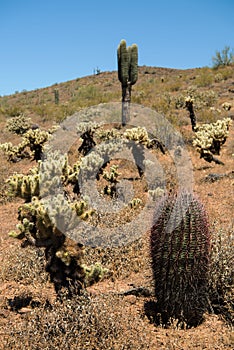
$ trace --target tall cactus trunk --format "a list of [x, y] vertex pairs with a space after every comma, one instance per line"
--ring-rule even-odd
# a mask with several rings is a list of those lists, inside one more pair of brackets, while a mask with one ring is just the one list
[[130, 118], [130, 111], [131, 93], [131, 85], [132, 84], [128, 83], [128, 86], [122, 86], [122, 126], [124, 126], [129, 122]]
[[192, 131], [195, 131], [197, 122], [195, 112], [194, 113], [193, 99], [191, 97], [187, 97], [185, 103], [186, 101], [186, 107], [189, 112], [189, 114], [191, 122], [192, 127]]
[[131, 92], [132, 86], [136, 83], [138, 76], [138, 49], [136, 43], [129, 47], [126, 46], [126, 41], [122, 39], [119, 45], [117, 51], [118, 65], [118, 78], [122, 85], [122, 126], [125, 126], [129, 122], [130, 118], [130, 112]]

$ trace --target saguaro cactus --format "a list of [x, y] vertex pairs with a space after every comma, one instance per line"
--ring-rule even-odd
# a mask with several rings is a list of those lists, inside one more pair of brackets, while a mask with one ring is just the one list
[[192, 97], [188, 96], [185, 100], [185, 105], [186, 107], [189, 112], [190, 120], [191, 120], [192, 130], [195, 131], [196, 125], [197, 124], [196, 117], [194, 110], [194, 106], [193, 105], [194, 99]]
[[56, 89], [54, 91], [54, 98], [55, 104], [57, 104], [58, 106], [59, 102], [59, 91], [60, 90]]
[[138, 78], [138, 48], [136, 44], [134, 44], [129, 47], [126, 46], [126, 41], [122, 39], [119, 45], [117, 50], [118, 64], [118, 77], [122, 85], [122, 126], [126, 125], [129, 119], [129, 110], [131, 98], [131, 88], [136, 82]]
[[182, 194], [165, 196], [161, 201], [156, 213], [155, 222], [151, 230], [151, 246], [152, 266], [155, 282], [155, 292], [157, 300], [157, 311], [161, 314], [163, 322], [166, 323], [172, 318], [176, 319], [184, 323], [188, 326], [197, 326], [202, 320], [203, 314], [207, 306], [207, 292], [209, 261], [210, 241], [207, 216], [205, 210], [199, 200], [191, 194], [185, 193], [180, 193]]

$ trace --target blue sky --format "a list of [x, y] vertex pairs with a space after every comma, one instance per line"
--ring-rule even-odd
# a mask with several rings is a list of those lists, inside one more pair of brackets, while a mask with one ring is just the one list
[[194, 1], [150, 0], [141, 1], [131, 0], [120, 0], [116, 1], [106, 0], [63, 0], [0, 0], [0, 96], [11, 94], [16, 91], [31, 90], [93, 74], [94, 69], [98, 67], [102, 71], [113, 71], [117, 69], [116, 49], [121, 39], [126, 39], [128, 45], [136, 43], [139, 49], [139, 65], [153, 66], [185, 69], [212, 65], [212, 58], [217, 50], [221, 51], [226, 46], [234, 47], [234, 0], [198, 0]]

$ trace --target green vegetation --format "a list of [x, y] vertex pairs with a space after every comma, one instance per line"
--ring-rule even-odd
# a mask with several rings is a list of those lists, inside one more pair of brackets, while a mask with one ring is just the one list
[[109, 183], [105, 186], [104, 190], [104, 194], [106, 194], [112, 197], [116, 196], [117, 192], [117, 183], [119, 182], [118, 178], [120, 174], [118, 171], [118, 165], [111, 165], [109, 173], [108, 171], [104, 171], [103, 174], [103, 178]]
[[7, 120], [6, 129], [10, 132], [21, 135], [22, 134], [23, 134], [27, 131], [28, 131], [31, 126], [31, 118], [27, 118], [22, 114], [18, 115], [20, 116], [16, 116]]
[[[186, 342], [181, 343], [175, 335], [175, 326], [195, 326], [201, 323], [204, 313], [207, 322], [201, 328], [202, 332], [209, 327], [210, 317], [215, 326], [221, 327], [218, 346], [225, 344], [224, 323], [208, 313], [218, 314], [229, 323], [233, 323], [233, 225], [230, 221], [231, 197], [229, 189], [233, 184], [233, 174], [230, 167], [233, 156], [232, 132], [234, 79], [233, 65], [220, 56], [223, 62], [214, 69], [206, 67], [197, 69], [181, 70], [137, 66], [137, 46], [128, 48], [124, 42], [118, 48], [118, 75], [121, 80], [122, 96], [116, 72], [101, 72], [97, 69], [95, 74], [43, 89], [0, 97], [1, 149], [8, 158], [2, 156], [0, 178], [0, 198], [3, 204], [3, 232], [7, 232], [18, 214], [18, 223], [15, 230], [10, 232], [10, 236], [20, 240], [21, 246], [12, 240], [9, 248], [3, 235], [3, 249], [0, 278], [4, 286], [9, 284], [5, 299], [1, 301], [7, 322], [2, 321], [5, 348], [22, 349], [22, 340], [24, 348], [92, 348], [99, 349], [173, 347], [187, 348]], [[189, 194], [165, 195], [178, 189], [176, 171], [171, 154], [160, 141], [160, 133], [155, 132], [159, 139], [153, 138], [143, 126], [134, 125], [135, 115], [131, 116], [132, 128], [119, 125], [103, 125], [93, 122], [81, 123], [77, 126], [77, 140], [65, 156], [46, 147], [54, 132], [52, 125], [62, 122], [65, 118], [84, 108], [108, 102], [123, 102], [123, 125], [127, 121], [126, 106], [130, 105], [130, 101], [153, 109], [162, 114], [181, 133], [194, 165], [196, 192], [205, 198], [206, 208], [211, 215], [211, 227], [209, 231], [205, 209], [197, 198]], [[158, 220], [150, 231], [138, 239], [122, 247], [106, 247], [86, 246], [68, 237], [68, 232], [73, 232], [76, 223], [87, 223], [99, 228], [103, 238], [107, 228], [113, 229], [130, 222], [145, 208], [148, 200], [159, 204], [155, 213]], [[105, 200], [108, 206], [117, 203], [118, 196], [123, 195], [126, 181], [132, 186], [133, 196], [125, 195], [126, 202], [118, 213], [108, 213], [94, 209], [88, 195], [82, 195], [78, 179], [93, 181], [97, 187], [100, 203]], [[145, 150], [157, 157], [165, 177], [165, 183], [157, 182], [154, 187], [147, 188], [147, 164], [144, 157]], [[129, 165], [119, 159], [111, 158], [125, 147], [133, 154], [133, 163]], [[177, 147], [173, 154], [182, 163], [181, 148]], [[156, 338], [149, 321], [159, 325]], [[223, 149], [224, 167], [218, 167], [222, 160], [216, 158]], [[220, 185], [202, 181], [220, 178]], [[90, 288], [85, 288], [105, 278], [109, 280]], [[17, 312], [17, 324], [11, 321], [12, 312]], [[149, 242], [151, 244], [152, 266], [150, 270]], [[130, 294], [145, 289], [147, 294]], [[47, 156], [41, 161], [41, 154], [46, 149]], [[53, 300], [53, 284], [58, 295]], [[166, 331], [160, 327], [170, 323], [170, 327]], [[215, 170], [225, 172], [224, 174], [208, 173]], [[182, 334], [197, 334], [195, 329]], [[129, 62], [131, 56], [135, 62], [133, 67]], [[167, 332], [173, 332], [173, 338], [166, 336]], [[153, 272], [155, 286], [151, 285]], [[197, 347], [203, 347], [198, 339]], [[231, 53], [227, 50], [224, 56]], [[8, 198], [5, 192], [7, 186]]]
[[200, 157], [204, 159], [208, 162], [214, 162], [218, 164], [223, 164], [221, 161], [214, 157], [214, 155], [220, 155], [220, 151], [222, 146], [226, 141], [229, 132], [229, 128], [232, 122], [230, 118], [225, 118], [214, 123], [204, 124], [195, 127], [195, 136], [193, 141], [193, 145], [195, 146], [197, 150], [200, 154]]
[[59, 90], [57, 89], [54, 90], [54, 97], [56, 106], [57, 105], [59, 104]]
[[225, 46], [223, 50], [221, 51], [216, 51], [216, 54], [213, 58], [212, 56], [213, 66], [215, 68], [217, 68], [221, 66], [228, 66], [234, 64], [234, 56], [233, 52], [230, 48], [229, 46]]
[[136, 44], [134, 44], [129, 47], [126, 46], [126, 41], [122, 39], [119, 45], [117, 50], [118, 64], [118, 78], [121, 83], [122, 87], [122, 126], [125, 126], [129, 120], [130, 116], [129, 115], [129, 111], [131, 99], [131, 93], [132, 87], [136, 82], [138, 78], [138, 48]]
[[70, 290], [73, 284], [79, 282], [80, 288], [98, 279], [102, 275], [100, 266], [89, 268], [84, 266], [82, 262], [82, 250], [80, 244], [72, 249], [69, 246], [69, 239], [64, 235], [70, 230], [77, 225], [77, 220], [89, 220], [95, 211], [89, 209], [85, 199], [77, 198], [77, 200], [67, 201], [62, 193], [58, 192], [60, 187], [64, 186], [64, 191], [69, 191], [69, 183], [73, 183], [77, 173], [77, 166], [70, 167], [66, 158], [56, 153], [49, 153], [49, 157], [42, 162], [39, 162], [37, 167], [33, 168], [28, 175], [16, 174], [8, 179], [9, 189], [11, 195], [25, 199], [25, 203], [19, 207], [19, 214], [18, 219], [20, 222], [17, 226], [17, 231], [11, 231], [10, 236], [23, 240], [23, 246], [31, 245], [45, 248], [45, 255], [47, 262], [46, 271], [50, 273], [50, 277], [55, 286], [55, 289], [58, 293], [64, 287]]
[[[23, 133], [22, 137], [22, 141], [15, 147], [11, 142], [0, 144], [0, 148], [7, 156], [9, 161], [16, 162], [24, 158], [32, 158], [37, 161], [41, 160], [44, 144], [51, 138], [53, 133], [58, 128], [55, 126], [48, 130], [42, 130], [38, 128], [34, 129], [29, 129]], [[15, 124], [14, 127], [15, 129]]]

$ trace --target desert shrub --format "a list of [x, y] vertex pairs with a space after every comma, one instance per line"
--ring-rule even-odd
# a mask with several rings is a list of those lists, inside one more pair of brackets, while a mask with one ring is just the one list
[[5, 348], [23, 349], [27, 348], [32, 350], [41, 349], [55, 349], [74, 350], [78, 349], [87, 350], [93, 349], [100, 350], [119, 350], [130, 349], [135, 350], [148, 349], [152, 348], [150, 340], [145, 332], [143, 320], [130, 312], [120, 296], [114, 294], [105, 296], [100, 295], [92, 298], [86, 293], [75, 297], [71, 300], [66, 299], [59, 301], [52, 305], [45, 304], [45, 307], [35, 308], [26, 322], [16, 325], [8, 325], [9, 333], [3, 343]]
[[223, 66], [228, 66], [234, 63], [234, 56], [233, 52], [230, 48], [229, 46], [225, 46], [223, 50], [221, 51], [216, 51], [216, 52], [215, 56], [212, 57], [213, 67], [213, 68], [217, 68]]
[[15, 105], [11, 105], [13, 106], [7, 106], [3, 108], [2, 109], [2, 113], [6, 116], [4, 117], [11, 118], [16, 117], [21, 115], [22, 113], [23, 115], [23, 108], [21, 106]]
[[224, 79], [223, 75], [219, 72], [219, 73], [216, 74], [214, 78], [214, 81], [217, 83], [223, 81]]
[[96, 87], [93, 85], [89, 85], [87, 86], [83, 86], [79, 88], [78, 92], [78, 96], [83, 99], [86, 100], [96, 100], [100, 98], [101, 94], [100, 90]]
[[[44, 253], [42, 248], [36, 249], [31, 248], [33, 247], [25, 247], [25, 249], [20, 249], [17, 245], [4, 252], [2, 260], [2, 264], [0, 274], [0, 280], [2, 283], [7, 281], [12, 282], [22, 283], [25, 285], [29, 285], [33, 283], [46, 284], [47, 280], [47, 274], [45, 271], [45, 260]], [[17, 261], [17, 264], [14, 262]]]
[[233, 323], [234, 321], [234, 273], [233, 269], [234, 259], [234, 234], [233, 227], [230, 226], [229, 229], [222, 230], [218, 229], [214, 225], [211, 242], [211, 262], [210, 271], [209, 292], [209, 296], [211, 311], [222, 315], [228, 322]]
[[196, 77], [195, 82], [195, 84], [199, 87], [206, 87], [210, 86], [213, 82], [213, 76], [209, 70], [205, 68], [203, 68], [200, 72], [200, 74]]
[[154, 102], [152, 107], [159, 113], [164, 114], [166, 114], [170, 109], [171, 103], [171, 99], [169, 94], [167, 93], [162, 94], [162, 95], [157, 97]]
[[194, 109], [196, 110], [200, 110], [204, 108], [211, 107], [214, 105], [217, 100], [218, 97], [215, 91], [212, 90], [204, 91], [199, 90], [196, 86], [192, 86], [186, 90], [184, 94], [179, 94], [172, 98], [172, 101], [176, 109], [185, 108], [186, 106], [186, 98], [188, 98], [189, 97], [193, 99]]
[[211, 90], [206, 91], [202, 91], [198, 90], [196, 86], [191, 86], [187, 91], [187, 95], [192, 97], [194, 100], [194, 108], [197, 109], [201, 109], [205, 107], [212, 107], [217, 100], [217, 95], [215, 91]]
[[197, 114], [197, 119], [198, 123], [202, 124], [205, 123], [213, 123], [217, 121], [219, 119], [220, 115], [220, 111], [216, 109], [211, 107], [212, 108], [204, 108], [200, 110], [199, 111]]

